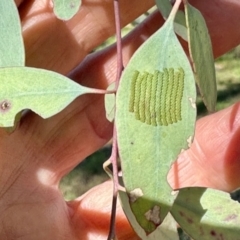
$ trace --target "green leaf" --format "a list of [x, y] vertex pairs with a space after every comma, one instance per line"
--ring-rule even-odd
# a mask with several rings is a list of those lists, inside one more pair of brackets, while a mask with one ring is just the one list
[[218, 239], [235, 240], [240, 239], [240, 206], [238, 202], [231, 200], [230, 195], [226, 193], [216, 190], [211, 189], [192, 187], [194, 188], [189, 188], [181, 189], [177, 197], [171, 210], [171, 213], [176, 220], [183, 229], [194, 239], [199, 240], [197, 239], [212, 240]]
[[176, 222], [170, 214], [168, 214], [161, 225], [152, 233], [148, 235], [147, 236], [144, 230], [143, 230], [136, 220], [136, 219], [132, 212], [129, 204], [129, 200], [127, 194], [124, 192], [120, 191], [119, 193], [123, 209], [132, 226], [134, 230], [142, 240], [154, 240], [158, 239], [165, 240], [179, 240], [177, 229], [177, 225]]
[[155, 0], [157, 7], [164, 18], [165, 19], [167, 19], [172, 9], [172, 6], [169, 0]]
[[86, 93], [104, 93], [105, 91], [88, 88], [82, 86], [59, 74], [47, 70], [24, 67], [13, 67], [9, 68], [0, 68], [0, 84], [1, 88], [0, 101], [0, 127], [10, 127], [14, 125], [15, 115], [24, 109], [30, 109], [40, 115], [41, 117], [46, 118], [50, 117], [58, 113], [73, 101], [77, 97]]
[[[174, 22], [174, 29], [176, 33], [180, 36], [186, 41], [188, 41], [186, 24], [185, 15], [182, 11], [179, 10], [176, 15]], [[157, 6], [164, 19], [167, 19], [172, 9], [172, 6], [169, 0], [155, 0]]]
[[[116, 100], [115, 93], [111, 93], [113, 94], [105, 94], [105, 99], [104, 99], [105, 104], [106, 118], [107, 118], [109, 122], [113, 122], [115, 115], [115, 104]], [[110, 90], [114, 90], [115, 88], [115, 82], [114, 82], [108, 86], [107, 91]]]
[[213, 53], [212, 48], [211, 41], [205, 21], [202, 15], [198, 10], [187, 3], [185, 5], [186, 17], [189, 39], [188, 43], [189, 43], [190, 54], [193, 64], [196, 81], [198, 85], [200, 93], [205, 104], [208, 110], [211, 112], [215, 111], [216, 102], [217, 98], [217, 91], [215, 70]]
[[[24, 111], [21, 111], [16, 114], [13, 126], [9, 127], [6, 127], [4, 128], [7, 133], [13, 133], [16, 129], [21, 119], [23, 112]], [[1, 128], [1, 123], [0, 126]]]
[[132, 210], [139, 224], [148, 234], [154, 231], [163, 220], [169, 211], [174, 201], [174, 196], [170, 195], [172, 190], [167, 182], [166, 177], [172, 163], [183, 149], [187, 149], [193, 137], [196, 117], [196, 108], [195, 104], [196, 96], [195, 82], [191, 67], [185, 54], [174, 32], [173, 26], [174, 14], [172, 14], [161, 29], [149, 38], [136, 52], [125, 69], [121, 78], [116, 100], [116, 122], [119, 152], [120, 156], [123, 175], [124, 185], [129, 196], [130, 204]]
[[21, 24], [17, 8], [14, 0], [1, 0], [0, 3], [0, 60], [0, 67], [20, 66], [24, 66], [25, 62], [25, 53], [23, 41], [22, 37]]
[[82, 1], [83, 0], [54, 0], [54, 12], [56, 16], [60, 19], [64, 20], [68, 20], [72, 18], [78, 11], [81, 5]]

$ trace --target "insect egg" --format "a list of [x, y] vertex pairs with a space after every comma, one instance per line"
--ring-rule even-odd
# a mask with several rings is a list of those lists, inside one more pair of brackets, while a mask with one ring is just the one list
[[181, 107], [183, 95], [184, 85], [184, 71], [181, 67], [177, 70], [173, 68], [164, 68], [162, 72], [156, 70], [153, 74], [146, 72], [142, 74], [137, 71], [134, 72], [131, 83], [130, 89], [129, 112], [134, 112], [135, 119], [139, 120], [143, 123], [154, 126], [160, 125], [165, 126], [181, 121]]

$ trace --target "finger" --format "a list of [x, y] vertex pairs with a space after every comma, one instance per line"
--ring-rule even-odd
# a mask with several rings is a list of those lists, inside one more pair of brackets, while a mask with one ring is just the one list
[[[72, 20], [65, 22], [56, 19], [52, 11], [52, 6], [43, 1], [27, 1], [21, 6], [20, 10], [22, 21], [26, 50], [26, 62], [28, 66], [40, 67], [53, 70], [65, 74], [79, 63], [86, 55], [90, 51], [115, 32], [112, 2], [110, 1], [99, 4], [95, 3], [91, 5], [88, 1], [84, 2], [79, 12]], [[240, 4], [237, 0], [230, 1], [226, 0], [219, 1], [217, 0], [212, 1], [210, 5], [208, 1], [200, 1], [192, 0], [191, 3], [199, 9], [205, 17], [212, 37], [215, 55], [217, 57], [239, 44], [240, 32], [233, 27], [238, 25], [240, 18], [239, 14]], [[130, 22], [143, 12], [153, 5], [153, 1], [151, 0], [141, 2], [137, 1], [131, 1], [127, 4], [124, 3], [121, 7], [121, 17], [123, 26]]]
[[16, 4], [17, 7], [21, 6], [19, 5], [25, 0], [14, 0]]
[[[77, 81], [81, 81], [82, 84], [92, 87], [96, 86], [99, 87], [105, 87], [111, 82], [115, 80], [116, 65], [115, 54], [115, 49], [116, 48], [112, 47], [107, 50], [102, 52], [95, 55], [92, 55], [84, 61], [84, 63], [74, 70], [70, 76]], [[163, 20], [158, 13], [154, 13], [150, 18], [137, 28], [133, 31], [123, 40], [124, 46], [123, 52], [125, 65], [129, 60], [132, 55], [139, 45], [150, 35], [157, 30], [159, 24], [163, 24]], [[214, 43], [218, 42], [219, 43], [214, 45], [221, 47], [220, 48], [216, 47], [215, 50], [215, 56], [222, 50], [222, 44], [226, 47], [225, 43], [218, 41], [219, 35], [213, 29], [212, 38]], [[97, 121], [98, 125], [100, 121], [104, 121], [104, 119], [100, 119], [97, 115], [94, 114], [95, 108], [100, 105], [95, 104], [90, 106], [89, 110], [91, 111], [92, 115], [91, 119]], [[233, 41], [227, 46], [231, 48], [237, 42]], [[216, 17], [220, 14], [219, 9], [217, 9], [215, 13], [214, 13]], [[97, 78], [97, 82], [93, 81]], [[211, 27], [211, 20], [209, 24]], [[235, 32], [236, 35], [240, 34]], [[97, 76], [101, 78], [99, 80]], [[215, 22], [216, 25], [217, 18]]]
[[239, 175], [240, 167], [240, 150], [239, 146], [240, 136], [240, 103], [236, 103], [236, 104], [226, 109], [203, 118], [197, 122], [194, 141], [190, 149], [181, 154], [178, 159], [173, 165], [168, 176], [168, 180], [171, 186], [175, 189], [191, 186], [199, 186], [208, 187], [230, 192], [240, 187], [240, 179]]
[[[100, 44], [106, 39], [115, 33], [114, 13], [112, 0], [104, 1], [99, 0], [92, 2], [88, 0], [84, 1], [83, 2], [79, 12], [77, 13], [75, 17], [68, 21], [58, 20], [53, 13], [51, 1], [43, 0], [36, 1], [32, 0], [22, 4], [20, 11], [22, 22], [24, 39], [26, 50], [26, 65], [31, 66], [54, 70], [63, 74], [66, 74], [78, 64], [94, 48]], [[124, 26], [136, 18], [155, 4], [153, 0], [140, 1], [136, 0], [125, 2], [120, 1], [121, 17], [121, 24]]]
[[[48, 164], [52, 171], [59, 174], [58, 179], [65, 174], [85, 157], [99, 148], [109, 140], [112, 130], [112, 125], [106, 120], [104, 111], [103, 100], [103, 96], [87, 95], [79, 98], [75, 101], [66, 109], [54, 117], [44, 120], [32, 114], [28, 116], [23, 123], [18, 134], [14, 134], [10, 136], [11, 141], [17, 141], [14, 137], [21, 139], [21, 144], [18, 145], [19, 150], [15, 149], [16, 152], [22, 154], [23, 159], [26, 159], [26, 156], [36, 156], [36, 147], [41, 148], [41, 154], [38, 154], [38, 158], [44, 158], [45, 160], [38, 163], [44, 165]], [[115, 49], [112, 47], [107, 50], [90, 57], [91, 61], [87, 59], [72, 75], [78, 82], [82, 82], [95, 87], [105, 88], [108, 84], [115, 79], [115, 69], [116, 65], [115, 56]], [[124, 57], [126, 63], [135, 50], [152, 32], [156, 30], [156, 22], [163, 22], [159, 15], [155, 14], [146, 22], [140, 26], [128, 36], [124, 42]], [[3, 150], [6, 154], [10, 151], [13, 156], [11, 145], [4, 144]], [[24, 154], [26, 150], [21, 149], [27, 146], [28, 154]], [[35, 146], [29, 147], [29, 142], [35, 143]], [[20, 155], [12, 159], [19, 159]], [[48, 158], [41, 156], [51, 156]], [[25, 145], [22, 139], [26, 142]]]
[[[97, 186], [92, 189], [80, 198], [74, 201], [68, 203], [69, 208], [72, 213], [72, 220], [77, 236], [79, 236], [79, 239], [89, 240], [96, 239], [102, 240], [106, 240], [109, 231], [110, 221], [110, 217], [112, 202], [112, 182], [106, 182]], [[125, 240], [129, 239], [134, 240], [141, 240], [138, 238], [129, 224], [118, 201], [117, 208], [116, 229], [116, 233], [118, 240]]]
[[[27, 142], [31, 140], [40, 143], [39, 147], [43, 148], [41, 152], [52, 157], [45, 160], [52, 163], [51, 169], [55, 172], [60, 173], [59, 178], [63, 175], [78, 163], [85, 157], [106, 143], [111, 136], [112, 128], [111, 124], [107, 122], [105, 116], [102, 96], [87, 95], [79, 98], [75, 101], [66, 109], [51, 119], [43, 120], [38, 117], [31, 115], [22, 126], [22, 133]], [[116, 67], [115, 54], [116, 50], [112, 47], [107, 50], [89, 57], [77, 70], [73, 72], [72, 77], [79, 82], [91, 86], [105, 88], [109, 83], [115, 79], [115, 71]], [[131, 33], [124, 41], [124, 58], [126, 63], [137, 47], [151, 34], [157, 29], [157, 22], [164, 23], [157, 13]], [[6, 146], [5, 151], [13, 151]], [[41, 164], [46, 164], [46, 161], [41, 161]]]
[[[90, 51], [108, 37], [112, 35], [115, 31], [112, 7], [112, 2], [110, 1], [99, 4], [91, 4], [86, 1], [77, 15], [72, 20], [65, 22], [56, 19], [52, 12], [52, 7], [42, 1], [27, 1], [20, 9], [22, 20], [26, 50], [26, 62], [28, 66], [40, 67], [53, 70], [65, 74], [79, 63], [86, 55]], [[209, 4], [208, 1], [196, 1], [190, 1], [201, 10], [206, 19], [213, 39], [215, 56], [219, 56], [239, 43], [240, 32], [235, 30], [233, 26], [237, 26], [239, 19], [239, 2], [235, 1], [219, 1], [215, 0]], [[121, 5], [121, 17], [123, 26], [131, 21], [151, 6], [153, 5], [153, 0], [147, 1], [131, 1], [127, 4]]]
[[[173, 166], [169, 176], [169, 180], [172, 187], [179, 188], [189, 186], [202, 186], [220, 189], [226, 191], [231, 191], [240, 185], [239, 171], [240, 167], [239, 151], [240, 129], [240, 102], [224, 110], [206, 117], [198, 121], [195, 139], [191, 149], [184, 152]], [[111, 183], [107, 182], [102, 185], [95, 188], [78, 200], [71, 202], [69, 206], [75, 212], [73, 219], [76, 225], [76, 229], [79, 229], [79, 235], [81, 232], [81, 227], [91, 223], [86, 231], [92, 233], [88, 236], [102, 236], [103, 240], [106, 236], [109, 216], [111, 203]], [[127, 222], [121, 209], [118, 208], [117, 223], [118, 224]], [[128, 234], [133, 232], [125, 224], [123, 229], [127, 229], [124, 233]], [[81, 220], [78, 216], [84, 216]], [[124, 237], [121, 239], [133, 239]], [[99, 226], [97, 231], [96, 226]]]
[[[38, 116], [33, 113], [26, 115], [22, 120], [19, 129], [10, 135], [5, 134], [5, 139], [2, 134], [1, 154], [6, 155], [11, 155], [11, 159], [7, 158], [6, 161], [16, 162], [17, 167], [22, 161], [31, 163], [25, 165], [28, 171], [34, 174], [37, 168], [46, 169], [44, 178], [51, 179], [51, 183], [57, 184], [61, 177], [68, 172], [87, 156], [101, 147], [108, 142], [112, 135], [112, 124], [106, 120], [104, 106], [103, 96], [99, 95], [84, 95], [77, 99], [60, 113], [51, 118], [43, 120]], [[72, 73], [72, 77], [76, 78], [85, 85], [92, 86], [99, 88], [106, 88], [109, 83], [115, 79], [116, 58], [115, 60], [116, 48], [113, 46], [104, 51], [88, 57], [79, 68], [77, 72]], [[147, 23], [141, 26], [146, 27], [146, 31], [140, 31], [142, 35], [138, 34], [131, 38], [132, 40], [136, 39], [136, 41], [131, 41], [127, 40], [124, 45], [125, 60], [127, 60], [138, 45], [144, 41], [144, 37], [151, 28]], [[19, 142], [22, 144], [17, 144], [13, 150], [9, 142]]]

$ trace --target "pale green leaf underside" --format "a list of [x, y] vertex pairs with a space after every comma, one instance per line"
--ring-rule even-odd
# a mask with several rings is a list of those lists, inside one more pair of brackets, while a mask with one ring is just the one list
[[[166, 180], [166, 176], [173, 161], [175, 160], [182, 149], [187, 149], [194, 133], [196, 113], [195, 103], [196, 97], [195, 80], [188, 60], [177, 39], [173, 29], [173, 18], [167, 20], [163, 27], [152, 36], [139, 48], [130, 61], [123, 73], [117, 94], [116, 103], [116, 123], [118, 134], [118, 144], [123, 176], [124, 184], [129, 195], [139, 194], [139, 188], [143, 195], [138, 196], [136, 201], [130, 201], [131, 208], [138, 222], [147, 233], [154, 231], [157, 226], [159, 221], [147, 220], [146, 214], [153, 209], [158, 209], [160, 206], [159, 218], [161, 222], [169, 211], [174, 200], [174, 196], [171, 195], [171, 189]], [[144, 72], [150, 77], [156, 70], [161, 73], [166, 69], [173, 69], [175, 70], [182, 69], [184, 73], [184, 82], [182, 85], [182, 100], [176, 103], [180, 105], [181, 111], [181, 120], [165, 126], [160, 124], [154, 124], [155, 119], [155, 114], [151, 114], [151, 120], [154, 120], [150, 125], [141, 120], [137, 120], [135, 114], [129, 110], [130, 102], [132, 95], [131, 85], [134, 74], [138, 71], [140, 75], [144, 76]], [[170, 97], [162, 101], [167, 107], [164, 114], [168, 116], [168, 110], [170, 111], [169, 101]], [[159, 101], [162, 92], [157, 91], [155, 98], [159, 105], [164, 104]], [[138, 101], [141, 111], [147, 111], [144, 102]], [[151, 95], [146, 95], [146, 102], [151, 105]], [[146, 88], [148, 89], [149, 84], [146, 80]], [[170, 90], [175, 86], [170, 85]]]
[[24, 109], [30, 109], [42, 117], [47, 118], [56, 114], [62, 110], [68, 105], [77, 97], [86, 93], [94, 93], [99, 91], [85, 87], [84, 87], [59, 74], [47, 70], [24, 67], [13, 67], [9, 68], [0, 68], [0, 84], [1, 88], [0, 103], [0, 127], [10, 127], [14, 125], [15, 115]]
[[22, 37], [21, 26], [17, 8], [14, 0], [1, 0], [0, 3], [0, 59], [0, 67], [20, 66], [24, 66], [25, 62], [25, 53], [23, 41]]
[[207, 240], [223, 239], [230, 240], [236, 240], [240, 239], [240, 206], [238, 202], [231, 200], [230, 195], [226, 193], [216, 190], [211, 189], [192, 187], [194, 188], [189, 188], [181, 189], [177, 197], [171, 210], [172, 214], [178, 223], [193, 239], [198, 240], [198, 239]]
[[[186, 22], [184, 13], [182, 11], [178, 11], [174, 21], [174, 29], [176, 33], [180, 36], [186, 41], [188, 40], [187, 35]], [[165, 19], [167, 19], [172, 9], [172, 6], [169, 0], [155, 0], [157, 6], [160, 12]]]
[[119, 193], [121, 201], [124, 211], [132, 226], [135, 231], [142, 240], [157, 240], [161, 239], [162, 240], [179, 240], [178, 234], [177, 231], [177, 226], [176, 222], [170, 214], [168, 214], [161, 225], [152, 233], [148, 235], [147, 236], [144, 230], [143, 230], [136, 220], [136, 219], [131, 210], [128, 197], [126, 193], [120, 191]]
[[56, 16], [60, 19], [64, 20], [68, 20], [72, 18], [78, 11], [81, 5], [82, 1], [83, 0], [53, 0], [54, 2], [54, 12]]
[[[109, 122], [113, 122], [115, 115], [115, 104], [116, 100], [115, 93], [111, 93], [113, 94], [105, 94], [104, 99], [106, 115], [106, 119], [107, 118]], [[114, 90], [115, 88], [115, 82], [114, 82], [108, 86], [107, 90]]]
[[193, 62], [193, 66], [197, 83], [203, 100], [208, 110], [211, 112], [215, 111], [216, 102], [217, 98], [217, 91], [215, 70], [213, 53], [212, 48], [211, 41], [205, 21], [201, 13], [197, 9], [193, 7], [189, 4], [185, 5], [186, 13], [186, 18], [188, 30], [190, 55]]

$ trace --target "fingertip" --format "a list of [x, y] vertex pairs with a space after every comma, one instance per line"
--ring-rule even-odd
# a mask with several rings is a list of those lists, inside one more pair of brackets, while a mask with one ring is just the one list
[[17, 7], [21, 6], [20, 5], [24, 0], [14, 0]]
[[180, 154], [178, 159], [173, 165], [168, 175], [168, 180], [170, 184], [174, 189], [192, 186], [208, 187], [230, 192], [240, 187], [240, 179], [239, 175], [240, 167], [240, 150], [239, 146], [240, 138], [240, 102], [228, 108], [207, 116], [201, 119], [197, 122], [195, 133], [195, 138], [191, 148]]
[[[74, 215], [72, 217], [72, 222], [74, 223], [78, 236], [85, 236], [81, 239], [87, 240], [98, 239], [106, 239], [109, 231], [110, 223], [110, 218], [112, 203], [112, 190], [113, 192], [112, 182], [108, 181], [93, 188], [81, 197], [69, 203], [70, 208], [74, 211]], [[118, 202], [117, 206], [116, 223], [116, 234], [119, 240], [129, 240], [127, 239], [135, 240], [139, 239], [134, 232], [124, 214], [119, 201]]]
[[226, 144], [226, 148], [224, 160], [224, 168], [227, 181], [229, 184], [229, 191], [231, 191], [235, 190], [240, 187], [240, 178], [239, 174], [240, 168], [240, 150], [239, 146], [240, 138], [240, 102], [239, 102], [230, 107], [230, 113], [227, 117], [229, 124], [229, 140]]

